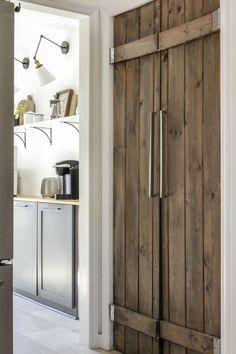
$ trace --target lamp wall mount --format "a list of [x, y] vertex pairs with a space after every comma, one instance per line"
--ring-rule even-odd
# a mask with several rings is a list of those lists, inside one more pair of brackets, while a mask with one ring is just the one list
[[30, 59], [26, 57], [22, 59], [22, 61], [16, 58], [14, 58], [15, 60], [16, 61], [22, 64], [22, 65], [24, 69], [28, 69], [30, 65]]
[[61, 47], [61, 51], [63, 54], [67, 54], [69, 51], [70, 47], [69, 42], [65, 41], [62, 42], [61, 45], [48, 38], [43, 35], [40, 35], [40, 37], [36, 51], [34, 56], [34, 60], [37, 61], [37, 56], [42, 40], [44, 39], [53, 44], [59, 47], [60, 49]]

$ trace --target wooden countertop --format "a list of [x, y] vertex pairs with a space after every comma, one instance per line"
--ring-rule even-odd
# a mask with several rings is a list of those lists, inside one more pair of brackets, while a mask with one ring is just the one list
[[40, 196], [16, 196], [18, 197], [14, 197], [14, 201], [24, 201], [42, 203], [47, 203], [65, 205], [69, 205], [78, 206], [80, 205], [80, 201], [78, 200], [58, 200], [51, 198], [43, 198]]

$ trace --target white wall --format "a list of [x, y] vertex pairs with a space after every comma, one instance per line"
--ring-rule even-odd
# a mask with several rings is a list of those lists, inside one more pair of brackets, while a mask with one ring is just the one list
[[[79, 29], [80, 23], [79, 18], [74, 18], [58, 15], [51, 13], [40, 12], [23, 8], [21, 12], [16, 15], [15, 32], [15, 57], [21, 60], [26, 56], [30, 58], [31, 62], [30, 68], [26, 70], [22, 68], [21, 64], [15, 62], [15, 85], [21, 88], [21, 91], [15, 95], [15, 104], [31, 93], [36, 104], [36, 112], [45, 114], [45, 119], [49, 119], [50, 113], [49, 101], [57, 91], [69, 88], [73, 88], [77, 94], [79, 90]], [[18, 166], [20, 179], [19, 188], [20, 195], [40, 195], [41, 185], [42, 178], [56, 176], [55, 170], [52, 166], [57, 162], [69, 159], [79, 160], [79, 134], [71, 127], [59, 123], [53, 125], [53, 142], [52, 147], [47, 139], [41, 132], [31, 129], [27, 131], [27, 146], [26, 150], [18, 137], [15, 137], [15, 145], [18, 151], [18, 157], [16, 162]], [[42, 34], [59, 43], [66, 39], [70, 44], [70, 50], [67, 55], [63, 55], [59, 48], [43, 40], [38, 56], [41, 61], [53, 74], [56, 78], [55, 81], [43, 87], [39, 87], [33, 61], [32, 58], [34, 54], [40, 34]]]
[[[30, 69], [25, 70], [20, 63], [15, 62], [15, 85], [22, 90], [15, 95], [15, 104], [31, 93], [36, 104], [36, 112], [45, 114], [48, 118], [50, 114], [49, 100], [53, 98], [54, 94], [59, 91], [70, 88], [78, 94], [79, 88], [79, 20], [47, 13], [32, 11], [23, 8], [21, 12], [15, 16], [15, 57], [21, 60], [25, 57], [29, 57], [31, 61]], [[33, 58], [41, 33], [59, 44], [65, 40], [69, 42], [70, 46], [70, 51], [67, 55], [62, 54], [60, 48], [43, 39], [42, 43], [39, 50], [38, 58], [43, 65], [56, 77], [55, 81], [41, 88], [38, 83]]]
[[22, 195], [40, 195], [42, 179], [46, 177], [52, 177], [56, 176], [55, 170], [52, 166], [57, 162], [70, 159], [73, 160], [79, 160], [79, 134], [73, 128], [58, 122], [53, 124], [53, 128], [52, 132], [53, 136], [53, 144], [51, 145], [44, 134], [33, 129], [28, 130], [27, 135], [27, 146], [26, 150], [20, 140], [16, 136], [15, 141], [15, 146], [17, 146], [18, 156], [17, 161], [20, 179], [19, 193]]

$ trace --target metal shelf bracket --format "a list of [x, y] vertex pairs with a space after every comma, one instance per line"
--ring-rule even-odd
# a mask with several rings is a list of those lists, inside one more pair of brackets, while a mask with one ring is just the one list
[[[25, 149], [27, 145], [27, 135], [26, 131], [22, 132], [16, 132], [14, 133], [22, 142], [24, 146]], [[23, 134], [23, 138], [22, 136]]]
[[78, 123], [80, 122], [73, 122], [61, 121], [62, 124], [64, 124], [68, 125], [72, 127], [79, 133], [80, 132], [78, 128], [75, 126], [80, 124]]
[[50, 143], [51, 146], [52, 144], [52, 128], [50, 127], [39, 127], [33, 126], [30, 128], [35, 129], [41, 131], [48, 139]]

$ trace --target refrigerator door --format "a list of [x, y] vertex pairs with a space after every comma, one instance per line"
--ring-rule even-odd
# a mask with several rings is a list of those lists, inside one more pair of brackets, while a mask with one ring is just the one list
[[12, 265], [8, 265], [6, 266], [0, 266], [0, 354], [13, 354], [13, 300], [12, 296], [13, 292], [12, 287]]
[[11, 259], [13, 255], [13, 173], [13, 145], [14, 101], [14, 4], [9, 2], [0, 1], [0, 260], [4, 260]]

